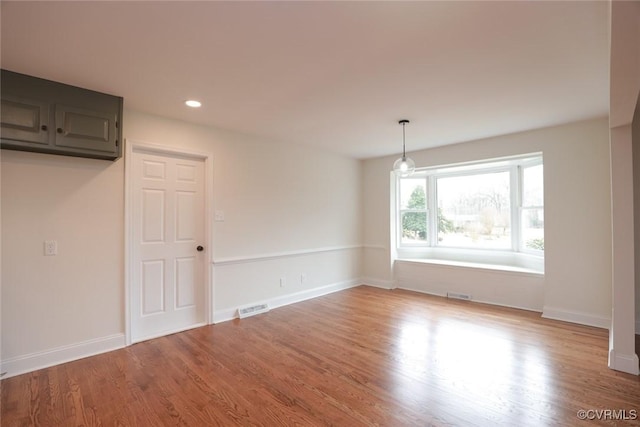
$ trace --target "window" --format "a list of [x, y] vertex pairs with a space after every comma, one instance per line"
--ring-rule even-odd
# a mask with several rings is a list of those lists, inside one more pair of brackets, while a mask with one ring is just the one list
[[417, 179], [405, 178], [402, 182], [400, 197], [400, 219], [402, 227], [401, 241], [403, 245], [420, 244], [426, 242], [427, 234], [427, 218], [426, 195], [426, 181], [423, 179]]
[[544, 212], [543, 189], [543, 164], [539, 164], [531, 166], [525, 166], [521, 168], [522, 174], [521, 234], [521, 240], [520, 244], [524, 251], [531, 252], [540, 252], [544, 251]]
[[500, 172], [484, 173], [447, 177], [435, 177], [436, 183], [436, 194], [438, 210], [438, 245], [453, 247], [466, 247], [488, 249], [509, 249], [511, 245], [510, 192], [509, 188], [510, 180], [509, 170]]
[[397, 244], [399, 249], [423, 248], [476, 249], [481, 250], [522, 252], [542, 256], [544, 249], [543, 163], [541, 155], [530, 155], [525, 157], [512, 158], [480, 163], [417, 170], [413, 176], [406, 178], [398, 178]]

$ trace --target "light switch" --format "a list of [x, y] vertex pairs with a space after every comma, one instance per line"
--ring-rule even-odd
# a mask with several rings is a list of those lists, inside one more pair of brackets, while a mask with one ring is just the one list
[[224, 211], [220, 210], [216, 210], [214, 213], [214, 220], [219, 222], [223, 222], [225, 218], [224, 217]]
[[44, 241], [44, 255], [47, 256], [53, 256], [57, 255], [57, 241], [53, 240], [48, 240]]

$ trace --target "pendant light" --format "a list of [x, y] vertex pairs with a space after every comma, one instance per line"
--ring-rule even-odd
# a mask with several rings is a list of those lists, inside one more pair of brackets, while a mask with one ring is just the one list
[[403, 152], [402, 157], [395, 161], [393, 168], [395, 175], [401, 177], [406, 177], [412, 175], [415, 169], [415, 165], [414, 161], [410, 158], [406, 158], [405, 143], [405, 125], [409, 123], [409, 120], [400, 120], [398, 123], [402, 125], [403, 131]]

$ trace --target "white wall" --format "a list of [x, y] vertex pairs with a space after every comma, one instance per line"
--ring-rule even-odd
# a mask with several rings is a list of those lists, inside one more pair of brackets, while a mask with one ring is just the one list
[[[445, 289], [477, 295], [483, 300], [499, 304], [517, 306], [545, 312], [546, 316], [607, 327], [611, 308], [611, 235], [608, 121], [604, 118], [409, 153], [419, 167], [423, 167], [538, 152], [543, 152], [545, 171], [545, 273], [543, 278], [507, 273], [490, 273], [497, 276], [487, 281], [487, 272], [474, 269], [462, 269], [453, 274], [442, 274], [442, 267], [425, 265], [411, 275], [405, 266], [401, 278], [403, 287], [439, 294]], [[390, 194], [389, 175], [395, 156], [364, 161], [364, 195], [365, 229], [364, 276], [386, 283], [400, 278], [389, 265], [389, 204]], [[523, 301], [521, 287], [538, 289]]]
[[[160, 118], [129, 110], [125, 118], [125, 134], [128, 139], [210, 153], [213, 157], [214, 179], [214, 209], [224, 211], [225, 222], [213, 222], [214, 317], [217, 321], [229, 318], [238, 306], [272, 300], [274, 305], [283, 302], [285, 296], [295, 293], [301, 298], [315, 294], [314, 288], [355, 285], [361, 273], [361, 242], [362, 236], [361, 215], [361, 168], [360, 161], [298, 145], [283, 144]], [[280, 287], [280, 277], [287, 277], [285, 288]], [[307, 276], [304, 284], [299, 278], [303, 272]]]
[[[92, 351], [121, 345], [123, 341], [124, 320], [123, 309], [123, 160], [115, 162], [2, 150], [1, 186], [2, 200], [2, 354], [5, 371], [27, 364], [38, 353], [55, 348], [83, 343]], [[57, 240], [58, 256], [43, 256], [43, 240]], [[86, 342], [95, 339], [103, 340], [99, 344]]]
[[[213, 222], [213, 303], [215, 320], [233, 317], [237, 306], [266, 301], [276, 306], [358, 284], [361, 273], [361, 161], [306, 147], [278, 143], [126, 110], [124, 120], [125, 139], [209, 153], [213, 156], [213, 177], [214, 208], [225, 211], [225, 222]], [[124, 345], [124, 158], [114, 162], [2, 150], [1, 168], [2, 214], [2, 369], [11, 375]], [[58, 240], [59, 254], [54, 257], [43, 257], [43, 242], [46, 238]], [[287, 277], [287, 284], [280, 288], [280, 279]], [[302, 273], [307, 275], [303, 284], [299, 278]]]

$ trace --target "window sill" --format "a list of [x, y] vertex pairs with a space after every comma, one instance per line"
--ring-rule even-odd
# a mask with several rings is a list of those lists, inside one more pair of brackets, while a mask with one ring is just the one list
[[519, 252], [454, 248], [398, 248], [395, 259], [454, 267], [470, 268], [529, 274], [544, 275], [544, 257]]
[[527, 274], [538, 276], [544, 276], [544, 271], [535, 270], [535, 269], [513, 266], [507, 265], [491, 264], [475, 262], [461, 261], [448, 260], [425, 258], [400, 258], [395, 260], [397, 262], [408, 263], [427, 264], [451, 267], [460, 268], [466, 268], [486, 270], [514, 273]]

